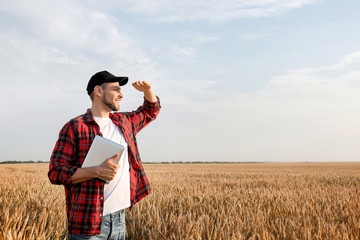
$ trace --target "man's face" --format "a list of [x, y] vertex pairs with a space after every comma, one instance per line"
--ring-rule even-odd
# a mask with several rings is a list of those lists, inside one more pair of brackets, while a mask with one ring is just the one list
[[103, 94], [102, 101], [104, 104], [106, 106], [113, 111], [118, 111], [120, 108], [120, 101], [123, 97], [122, 92], [121, 94], [121, 89], [118, 82], [114, 82], [116, 83], [107, 83], [105, 89], [103, 89]]

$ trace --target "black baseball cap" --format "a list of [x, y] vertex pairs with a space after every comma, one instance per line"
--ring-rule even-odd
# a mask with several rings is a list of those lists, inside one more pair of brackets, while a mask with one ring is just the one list
[[104, 84], [102, 83], [115, 82], [119, 82], [119, 85], [122, 86], [128, 83], [128, 77], [121, 76], [117, 77], [105, 70], [104, 71], [98, 72], [91, 77], [89, 81], [86, 89], [89, 96], [93, 91], [95, 86], [100, 85]]

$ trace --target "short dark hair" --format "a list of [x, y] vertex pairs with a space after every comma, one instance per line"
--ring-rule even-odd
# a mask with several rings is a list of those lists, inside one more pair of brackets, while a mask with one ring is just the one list
[[[98, 85], [104, 90], [105, 90], [107, 86], [107, 83], [102, 83], [104, 84]], [[94, 91], [92, 91], [90, 95], [90, 98], [92, 102], [94, 99]]]

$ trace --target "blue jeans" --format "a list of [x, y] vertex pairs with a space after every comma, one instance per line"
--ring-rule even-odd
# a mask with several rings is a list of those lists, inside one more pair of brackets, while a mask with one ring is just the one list
[[125, 214], [124, 210], [120, 210], [120, 211], [106, 215], [103, 218], [102, 224], [101, 227], [101, 233], [97, 235], [84, 235], [78, 234], [68, 233], [68, 239], [71, 240], [100, 240], [104, 239], [111, 240], [125, 240], [126, 227], [125, 226]]

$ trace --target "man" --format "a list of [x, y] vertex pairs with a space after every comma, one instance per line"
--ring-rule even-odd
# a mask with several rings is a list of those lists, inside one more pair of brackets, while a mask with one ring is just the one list
[[[128, 77], [117, 77], [106, 71], [101, 71], [92, 76], [87, 85], [87, 91], [92, 101], [92, 108], [85, 113], [69, 121], [61, 130], [51, 157], [48, 176], [52, 184], [63, 184], [65, 189], [68, 223], [69, 239], [125, 239], [125, 209], [132, 206], [150, 193], [151, 189], [140, 158], [135, 136], [144, 127], [156, 118], [161, 108], [159, 100], [153, 92], [151, 84], [145, 81], [132, 83], [133, 87], [144, 94], [144, 103], [136, 111], [128, 112], [112, 112], [120, 110], [120, 101], [123, 97], [120, 88], [128, 82]], [[125, 150], [118, 163], [114, 162], [118, 155], [105, 159], [100, 166], [83, 168], [81, 166], [96, 135], [100, 135], [124, 146]]]

